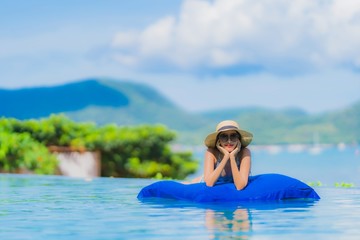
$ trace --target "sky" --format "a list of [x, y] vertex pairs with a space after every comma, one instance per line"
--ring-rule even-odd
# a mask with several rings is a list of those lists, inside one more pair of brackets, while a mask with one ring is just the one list
[[0, 88], [7, 89], [42, 86], [53, 86], [90, 78], [107, 78], [148, 84], [183, 109], [193, 112], [255, 106], [276, 109], [295, 107], [311, 113], [319, 113], [341, 109], [360, 100], [360, 1], [356, 0], [151, 0], [108, 0], [104, 1], [92, 0], [0, 0]]

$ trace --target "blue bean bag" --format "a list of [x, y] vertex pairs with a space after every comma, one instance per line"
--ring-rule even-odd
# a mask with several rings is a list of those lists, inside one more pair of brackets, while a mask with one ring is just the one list
[[159, 181], [151, 184], [143, 188], [139, 193], [137, 197], [139, 200], [143, 200], [147, 198], [162, 198], [184, 200], [196, 202], [230, 202], [253, 201], [285, 200], [290, 199], [320, 199], [319, 195], [308, 185], [294, 178], [279, 174], [260, 174], [262, 175], [251, 176], [245, 189], [241, 190], [236, 190], [234, 183], [225, 183], [211, 187], [207, 187], [205, 183], [184, 184], [174, 181]]

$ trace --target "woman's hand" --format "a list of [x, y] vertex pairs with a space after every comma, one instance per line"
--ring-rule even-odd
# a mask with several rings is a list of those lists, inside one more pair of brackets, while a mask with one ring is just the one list
[[239, 143], [238, 143], [235, 149], [231, 152], [229, 157], [233, 159], [235, 159], [235, 158], [237, 154], [238, 152], [239, 154], [241, 144]]
[[218, 141], [216, 145], [217, 149], [224, 155], [223, 159], [229, 159], [230, 157], [230, 155], [228, 151], [220, 145], [220, 141]]

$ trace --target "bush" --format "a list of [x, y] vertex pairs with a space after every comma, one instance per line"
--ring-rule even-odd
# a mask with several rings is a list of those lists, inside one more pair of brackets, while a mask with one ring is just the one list
[[46, 147], [32, 138], [29, 133], [10, 133], [5, 131], [0, 133], [0, 169], [3, 171], [12, 173], [27, 172], [33, 172], [37, 174], [53, 174], [56, 172], [58, 163], [56, 157], [50, 153]]
[[[6, 171], [11, 168], [8, 162], [14, 163], [14, 158], [18, 159], [20, 166], [30, 167], [28, 163], [24, 163], [24, 161], [33, 161], [28, 159], [36, 158], [32, 150], [37, 149], [38, 153], [43, 155], [41, 159], [49, 159], [49, 154], [46, 147], [53, 146], [66, 146], [78, 150], [100, 151], [102, 159], [101, 166], [101, 176], [128, 177], [135, 177], [146, 178], [158, 176], [160, 174], [164, 177], [182, 179], [188, 175], [195, 172], [197, 168], [197, 162], [193, 158], [191, 153], [175, 153], [171, 151], [170, 144], [175, 138], [176, 134], [162, 125], [120, 126], [111, 124], [99, 127], [92, 123], [77, 123], [69, 119], [63, 115], [51, 115], [49, 118], [37, 120], [29, 120], [21, 121], [14, 119], [0, 119], [0, 130], [2, 129], [12, 133], [11, 137], [16, 138], [18, 142], [20, 138], [24, 145], [20, 150], [19, 145], [12, 142], [13, 146], [10, 146], [16, 154], [12, 155], [7, 151], [3, 150], [3, 161], [8, 163], [0, 167]], [[31, 167], [36, 169], [43, 165], [32, 163]], [[9, 145], [4, 145], [3, 149], [8, 148]], [[35, 171], [46, 172], [44, 169]]]

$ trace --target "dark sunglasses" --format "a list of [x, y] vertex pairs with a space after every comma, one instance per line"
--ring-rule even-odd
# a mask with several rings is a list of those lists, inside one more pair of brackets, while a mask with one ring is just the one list
[[231, 143], [232, 142], [234, 142], [240, 139], [240, 135], [236, 133], [233, 133], [229, 135], [227, 134], [220, 134], [219, 136], [219, 140], [222, 142], [228, 142], [230, 138]]

